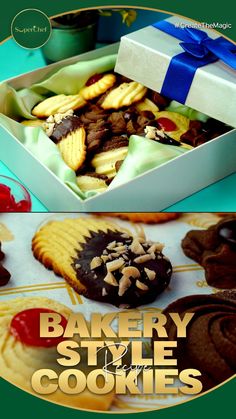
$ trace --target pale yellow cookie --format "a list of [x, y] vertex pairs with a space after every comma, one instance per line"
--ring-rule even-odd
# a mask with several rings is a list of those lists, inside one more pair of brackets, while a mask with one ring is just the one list
[[67, 219], [60, 221], [52, 221], [40, 228], [33, 238], [32, 243], [32, 250], [34, 255], [46, 268], [51, 269], [57, 274], [61, 276], [78, 292], [83, 294], [86, 290], [77, 277], [75, 271], [72, 266], [73, 260], [77, 257], [77, 253], [82, 250], [81, 243], [86, 242], [86, 237], [90, 237], [92, 232], [96, 232], [100, 231], [107, 232], [108, 229], [121, 231], [121, 229], [114, 224], [103, 220], [99, 220], [91, 218], [80, 218], [76, 219]]
[[162, 111], [158, 113], [157, 118], [157, 122], [159, 118], [167, 118], [172, 121], [176, 124], [177, 128], [175, 131], [165, 131], [170, 137], [178, 141], [180, 141], [180, 139], [181, 135], [188, 131], [189, 127], [190, 119], [176, 112], [164, 111]]
[[78, 170], [82, 165], [86, 157], [86, 144], [85, 146], [86, 133], [84, 128], [80, 126], [80, 128], [76, 130], [71, 132], [57, 144], [59, 150], [65, 163], [74, 171]]
[[116, 173], [117, 173], [116, 168], [116, 164], [118, 161], [122, 161], [124, 160], [126, 156], [128, 151], [128, 147], [119, 147], [119, 148], [107, 151], [102, 152], [95, 155], [91, 162], [91, 163], [95, 170], [97, 174], [102, 175], [106, 175], [109, 179], [115, 177]]
[[151, 111], [154, 115], [156, 118], [158, 115], [159, 109], [156, 104], [149, 99], [147, 98], [146, 97], [143, 101], [139, 102], [135, 105], [135, 107], [139, 112], [146, 111]]
[[105, 181], [105, 180], [90, 176], [86, 175], [81, 175], [83, 176], [77, 176], [77, 183], [81, 191], [85, 192], [89, 191], [104, 192], [107, 188], [108, 187]]
[[54, 96], [50, 97], [41, 102], [32, 109], [32, 114], [39, 118], [48, 117], [57, 113], [65, 113], [69, 110], [79, 109], [85, 106], [86, 102], [83, 97], [79, 94], [75, 95], [67, 95], [61, 94]]
[[[57, 363], [58, 355], [56, 347], [42, 347], [30, 346], [22, 343], [13, 336], [10, 332], [10, 327], [13, 317], [19, 313], [25, 310], [37, 308], [45, 308], [56, 312], [68, 319], [72, 311], [61, 303], [47, 298], [34, 297], [28, 297], [18, 298], [7, 301], [0, 302], [0, 365], [1, 377], [13, 384], [19, 388], [52, 402], [76, 408], [91, 410], [108, 410], [112, 402], [114, 395], [112, 392], [106, 395], [100, 396], [89, 392], [87, 389], [79, 394], [72, 395], [66, 394], [59, 389], [49, 395], [40, 395], [33, 390], [31, 384], [31, 379], [35, 371], [42, 369], [49, 369], [55, 371], [58, 375], [67, 367], [62, 367]], [[88, 366], [84, 363], [78, 367], [86, 374]]]
[[104, 93], [114, 85], [116, 81], [116, 76], [113, 74], [105, 74], [101, 79], [89, 86], [86, 86], [79, 91], [80, 95], [86, 100], [91, 100], [99, 96]]
[[25, 120], [21, 121], [21, 124], [25, 126], [34, 127], [42, 127], [43, 129], [45, 122], [45, 121], [40, 119], [36, 119], [34, 120]]
[[128, 83], [123, 83], [116, 88], [110, 91], [110, 92], [106, 97], [100, 106], [104, 109], [117, 109], [121, 108], [125, 106], [129, 106], [138, 101], [142, 99], [145, 95], [147, 91], [147, 88], [137, 82], [133, 81]]

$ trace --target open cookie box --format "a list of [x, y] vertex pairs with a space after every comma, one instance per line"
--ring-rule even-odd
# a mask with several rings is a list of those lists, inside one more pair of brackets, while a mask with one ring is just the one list
[[[45, 166], [36, 159], [34, 155], [25, 148], [16, 137], [9, 132], [6, 128], [0, 125], [0, 142], [1, 158], [11, 169], [42, 202], [50, 211], [87, 211], [91, 212], [120, 211], [160, 211], [174, 203], [234, 172], [236, 167], [236, 131], [232, 130], [211, 141], [191, 150], [184, 154], [121, 185], [83, 201], [65, 184]], [[48, 75], [66, 65], [80, 61], [93, 59], [118, 52], [119, 45], [115, 44], [80, 55], [6, 81], [11, 86], [16, 89], [24, 88], [40, 81]]]

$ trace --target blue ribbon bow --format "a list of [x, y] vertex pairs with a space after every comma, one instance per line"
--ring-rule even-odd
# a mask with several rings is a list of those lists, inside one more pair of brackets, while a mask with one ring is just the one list
[[171, 97], [184, 104], [185, 102], [189, 91], [196, 71], [199, 68], [208, 64], [215, 62], [220, 59], [227, 65], [236, 70], [236, 45], [222, 37], [212, 39], [203, 31], [198, 29], [185, 27], [186, 28], [179, 28], [166, 21], [161, 21], [151, 25], [154, 27], [182, 41], [180, 45], [185, 52], [179, 54], [173, 57], [169, 65], [161, 91], [162, 94], [168, 97]]

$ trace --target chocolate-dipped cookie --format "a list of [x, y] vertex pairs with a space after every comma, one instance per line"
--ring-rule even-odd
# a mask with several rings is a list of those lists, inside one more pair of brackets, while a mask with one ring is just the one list
[[78, 218], [50, 222], [40, 228], [33, 238], [32, 247], [34, 255], [46, 268], [51, 269], [57, 274], [61, 276], [78, 292], [91, 299], [127, 308], [149, 303], [155, 299], [169, 284], [172, 272], [171, 262], [162, 253], [163, 244], [148, 241], [142, 236], [134, 237], [125, 230], [115, 224], [105, 220], [90, 218]]
[[231, 217], [229, 218], [225, 218], [206, 230], [190, 230], [182, 241], [182, 247], [185, 255], [199, 263], [205, 270], [206, 280], [209, 285], [221, 289], [232, 288], [236, 287], [236, 217]]
[[[188, 368], [200, 370], [201, 374], [200, 380], [203, 386], [203, 391], [210, 389], [228, 379], [236, 373], [236, 291], [225, 291], [210, 295], [194, 295], [181, 298], [170, 304], [162, 313], [167, 316], [166, 330], [169, 340], [173, 341], [177, 340], [177, 347], [174, 351], [174, 357], [177, 358], [177, 364], [179, 371]], [[182, 319], [186, 312], [195, 313], [187, 328], [187, 338], [177, 338], [177, 334], [176, 327], [169, 317], [168, 313], [179, 313]], [[154, 333], [153, 339], [158, 340], [156, 333]]]
[[122, 308], [129, 308], [134, 307], [152, 302], [169, 284], [172, 272], [172, 267], [170, 261], [163, 255], [162, 251], [163, 245], [147, 241], [142, 237], [133, 237], [125, 233], [109, 230], [105, 232], [100, 231], [91, 235], [82, 245], [82, 249], [78, 253], [78, 257], [75, 258], [73, 266], [76, 272], [77, 277], [86, 289], [85, 296], [91, 299], [106, 302]]

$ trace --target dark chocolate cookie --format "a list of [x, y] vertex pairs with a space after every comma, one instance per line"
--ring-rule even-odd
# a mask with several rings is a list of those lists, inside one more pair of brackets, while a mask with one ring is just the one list
[[85, 296], [94, 300], [106, 302], [122, 308], [127, 308], [134, 307], [152, 302], [169, 284], [172, 272], [172, 267], [170, 261], [165, 257], [161, 251], [163, 246], [159, 243], [149, 242], [142, 238], [134, 238], [124, 233], [109, 230], [106, 233], [101, 231], [97, 233], [92, 232], [90, 237], [82, 245], [82, 250], [78, 252], [78, 258], [75, 258], [73, 266], [76, 272], [77, 278], [86, 287]]
[[185, 255], [202, 265], [205, 270], [206, 280], [209, 285], [221, 289], [232, 288], [236, 288], [236, 218], [232, 217], [233, 218], [226, 218], [220, 221], [206, 230], [190, 230], [182, 241], [182, 247]]
[[[226, 291], [217, 293], [213, 295], [194, 295], [181, 298], [170, 304], [162, 313], [168, 317], [166, 328], [169, 340], [177, 341], [177, 347], [174, 351], [174, 356], [177, 360], [178, 369], [181, 370], [188, 368], [197, 369], [201, 372], [200, 380], [203, 385], [203, 392], [217, 385], [231, 377], [236, 373], [236, 291]], [[187, 327], [187, 338], [177, 338], [176, 327], [169, 317], [168, 313], [179, 313], [182, 318], [187, 311], [195, 314]], [[153, 339], [158, 340], [156, 333], [154, 333]]]

